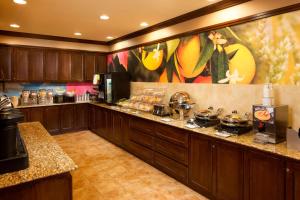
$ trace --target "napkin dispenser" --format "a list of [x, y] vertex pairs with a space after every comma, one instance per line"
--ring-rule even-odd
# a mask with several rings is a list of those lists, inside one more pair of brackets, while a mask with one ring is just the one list
[[292, 129], [288, 129], [287, 132], [287, 148], [290, 149], [298, 151], [300, 151], [300, 127], [298, 132]]

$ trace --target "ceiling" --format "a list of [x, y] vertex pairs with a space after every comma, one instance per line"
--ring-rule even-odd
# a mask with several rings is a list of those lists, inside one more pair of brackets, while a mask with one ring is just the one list
[[[186, 13], [209, 5], [217, 2], [221, 0], [150, 0], [146, 1], [142, 0], [28, 0], [26, 5], [13, 4], [13, 0], [0, 0], [0, 30], [4, 30], [21, 32], [48, 35], [84, 39], [103, 41], [108, 41], [107, 36], [112, 36], [115, 38], [140, 30], [140, 23], [145, 21], [151, 26]], [[99, 20], [99, 15], [106, 14], [111, 18], [106, 21]], [[16, 29], [8, 26], [13, 23], [20, 25], [20, 28]], [[81, 32], [82, 36], [75, 36], [73, 32]]]

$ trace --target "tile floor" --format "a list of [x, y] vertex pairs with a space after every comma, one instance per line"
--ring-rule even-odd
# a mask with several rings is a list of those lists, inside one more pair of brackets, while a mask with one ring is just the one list
[[65, 151], [75, 162], [79, 167], [76, 171], [72, 172], [73, 180], [73, 196], [75, 200], [163, 200], [202, 200], [207, 199], [168, 176], [123, 150], [110, 143], [89, 131], [82, 131], [80, 132], [70, 133], [57, 136], [55, 138], [59, 144]]

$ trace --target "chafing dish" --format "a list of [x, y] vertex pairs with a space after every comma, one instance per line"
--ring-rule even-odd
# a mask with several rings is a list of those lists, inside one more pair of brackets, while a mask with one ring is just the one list
[[184, 120], [184, 117], [188, 116], [189, 112], [194, 104], [191, 100], [190, 96], [188, 93], [181, 91], [182, 92], [177, 92], [172, 95], [169, 102], [169, 106], [171, 109], [172, 116], [175, 118], [179, 118], [179, 120]]

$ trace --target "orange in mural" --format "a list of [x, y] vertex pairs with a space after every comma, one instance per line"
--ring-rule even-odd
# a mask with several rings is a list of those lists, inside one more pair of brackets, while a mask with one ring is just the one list
[[146, 46], [114, 54], [108, 56], [108, 68], [112, 71], [128, 71], [132, 77], [132, 81], [155, 82], [174, 82], [197, 83], [236, 84], [261, 84], [265, 83], [282, 84], [289, 84], [300, 85], [300, 11], [292, 12], [263, 19], [239, 25], [224, 28], [213, 31], [200, 33], [186, 37], [173, 39], [168, 41], [152, 45]]

